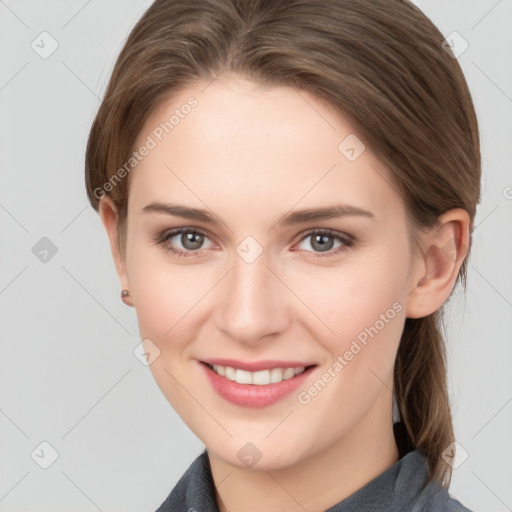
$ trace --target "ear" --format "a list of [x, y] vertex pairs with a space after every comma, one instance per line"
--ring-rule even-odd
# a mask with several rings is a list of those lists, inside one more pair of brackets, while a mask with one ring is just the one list
[[440, 216], [437, 225], [422, 236], [423, 255], [414, 274], [413, 289], [408, 295], [408, 300], [406, 310], [406, 318], [419, 318], [427, 316], [438, 310], [449, 297], [455, 285], [459, 270], [467, 254], [470, 245], [469, 216], [464, 209], [452, 209]]
[[[109, 197], [105, 196], [101, 200], [99, 204], [99, 214], [102, 222], [106, 230], [110, 243], [111, 250], [115, 265], [122, 289], [130, 290], [128, 276], [126, 270], [126, 263], [120, 251], [117, 229], [118, 219], [118, 213], [115, 206]], [[127, 305], [134, 306], [130, 296], [123, 300]]]

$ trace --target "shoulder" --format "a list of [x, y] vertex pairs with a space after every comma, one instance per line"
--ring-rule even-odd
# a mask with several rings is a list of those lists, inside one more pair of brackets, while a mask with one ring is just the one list
[[448, 491], [435, 482], [436, 483], [429, 483], [423, 491], [417, 497], [411, 508], [411, 512], [473, 512], [450, 495]]
[[[407, 455], [404, 459], [403, 469], [401, 475], [408, 484], [417, 480], [418, 487], [418, 492], [412, 496], [407, 510], [411, 512], [472, 512], [451, 495], [437, 480], [427, 480], [426, 465], [426, 459], [416, 451]], [[419, 483], [423, 478], [423, 484]], [[397, 483], [401, 479], [397, 478]]]
[[[449, 494], [448, 490], [435, 480], [428, 480], [428, 465], [426, 457], [414, 448], [403, 422], [398, 422], [393, 425], [395, 438], [400, 455], [400, 459], [395, 466], [397, 470], [395, 474], [393, 485], [393, 492], [398, 499], [409, 503], [407, 510], [414, 512], [472, 512]], [[391, 470], [386, 473], [391, 474]]]

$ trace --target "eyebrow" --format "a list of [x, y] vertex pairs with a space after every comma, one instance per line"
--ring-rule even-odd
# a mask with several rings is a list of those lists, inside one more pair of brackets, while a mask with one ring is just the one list
[[[343, 217], [365, 217], [376, 221], [376, 216], [371, 212], [362, 208], [350, 205], [341, 204], [328, 207], [320, 208], [312, 208], [293, 211], [283, 216], [276, 224], [280, 224], [284, 226], [290, 226], [308, 222], [309, 221], [324, 220]], [[217, 218], [206, 210], [188, 207], [176, 204], [169, 204], [158, 202], [153, 202], [142, 208], [141, 213], [146, 213], [155, 212], [203, 222], [208, 224], [215, 225], [219, 224]]]

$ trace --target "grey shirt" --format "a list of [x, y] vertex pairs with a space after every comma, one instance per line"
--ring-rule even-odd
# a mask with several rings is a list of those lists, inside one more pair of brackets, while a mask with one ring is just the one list
[[[436, 480], [428, 482], [428, 464], [426, 459], [420, 452], [413, 450], [402, 455], [396, 463], [351, 495], [329, 508], [326, 512], [395, 512], [399, 511], [416, 512], [472, 512], [452, 497]], [[215, 489], [207, 454], [205, 450], [194, 461], [156, 512], [218, 512], [215, 495]]]

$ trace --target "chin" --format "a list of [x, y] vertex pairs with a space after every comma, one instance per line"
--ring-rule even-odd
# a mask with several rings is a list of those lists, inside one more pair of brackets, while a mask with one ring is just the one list
[[[272, 443], [261, 444], [249, 442], [232, 441], [229, 447], [225, 444], [218, 450], [212, 445], [206, 446], [208, 452], [223, 460], [226, 463], [237, 468], [255, 471], [275, 471], [287, 468], [295, 464], [306, 456], [302, 453], [298, 453], [297, 448], [290, 446], [284, 446], [280, 443], [280, 449], [278, 450], [276, 445]], [[303, 444], [299, 438], [296, 443]]]

